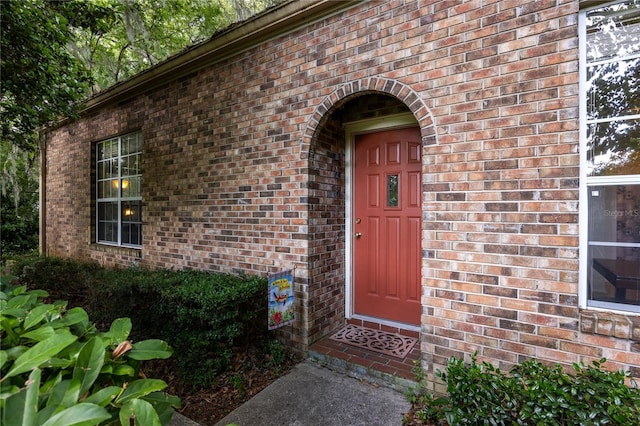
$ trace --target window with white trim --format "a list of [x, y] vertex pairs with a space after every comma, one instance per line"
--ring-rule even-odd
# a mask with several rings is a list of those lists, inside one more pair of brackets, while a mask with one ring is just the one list
[[582, 223], [583, 240], [581, 252], [583, 279], [583, 295], [586, 299], [586, 306], [634, 312], [640, 312], [640, 0], [627, 0], [585, 10], [580, 13], [581, 70], [582, 100], [581, 104], [582, 172]]
[[142, 222], [141, 173], [142, 137], [140, 133], [132, 133], [126, 135], [110, 139], [97, 143], [96, 148], [96, 242], [105, 244], [134, 247], [141, 247], [142, 239]]

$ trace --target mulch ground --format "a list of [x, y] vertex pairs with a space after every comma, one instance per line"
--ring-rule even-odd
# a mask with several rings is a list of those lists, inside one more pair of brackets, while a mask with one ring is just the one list
[[173, 360], [155, 361], [145, 367], [145, 372], [148, 376], [164, 380], [168, 385], [167, 393], [180, 397], [182, 404], [182, 408], [178, 410], [181, 414], [203, 426], [214, 425], [228, 414], [261, 391], [278, 378], [288, 373], [301, 359], [290, 355], [278, 368], [270, 366], [267, 360], [252, 353], [244, 353], [236, 356], [233, 370], [220, 375], [215, 384], [207, 388], [195, 390], [183, 383], [180, 378]]

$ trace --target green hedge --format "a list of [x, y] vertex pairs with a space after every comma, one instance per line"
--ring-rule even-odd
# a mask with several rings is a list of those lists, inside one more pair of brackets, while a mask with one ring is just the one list
[[[536, 360], [527, 361], [514, 367], [508, 375], [486, 362], [478, 364], [474, 355], [470, 364], [456, 358], [450, 358], [446, 372], [437, 371], [436, 375], [446, 383], [448, 395], [443, 397], [422, 393], [409, 393], [410, 400], [414, 405], [414, 415], [427, 424], [475, 425], [640, 425], [640, 389], [625, 385], [630, 376], [624, 372], [610, 372], [602, 369], [603, 359], [588, 366], [574, 364], [574, 374], [568, 374], [561, 365], [548, 366]], [[418, 379], [423, 383], [424, 373], [419, 371]]]
[[133, 323], [136, 338], [155, 338], [165, 340], [172, 346], [184, 380], [196, 387], [205, 386], [211, 383], [220, 372], [228, 369], [236, 347], [246, 345], [253, 341], [267, 339], [266, 278], [194, 271], [150, 270], [140, 268], [112, 269], [102, 268], [95, 264], [66, 259], [39, 257], [15, 259], [12, 268], [21, 272], [20, 281], [32, 288], [42, 288], [56, 297], [68, 295], [71, 303], [85, 307], [98, 324], [108, 324], [116, 318], [124, 316], [130, 317]]

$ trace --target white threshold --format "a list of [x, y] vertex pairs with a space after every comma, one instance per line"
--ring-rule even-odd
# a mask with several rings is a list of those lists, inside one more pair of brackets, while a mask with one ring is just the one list
[[399, 322], [387, 320], [381, 318], [357, 314], [353, 314], [349, 319], [353, 319], [375, 323], [386, 326], [414, 332], [420, 333], [421, 329], [420, 326]]

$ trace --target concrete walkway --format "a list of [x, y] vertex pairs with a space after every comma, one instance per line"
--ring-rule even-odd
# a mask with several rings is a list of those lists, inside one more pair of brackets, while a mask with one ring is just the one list
[[[225, 426], [231, 424], [242, 426], [270, 426], [274, 425], [285, 426], [401, 426], [403, 416], [409, 411], [410, 405], [403, 394], [388, 388], [376, 386], [344, 375], [322, 367], [312, 361], [306, 360], [294, 367], [291, 372], [280, 378], [220, 421], [214, 426]], [[195, 426], [196, 424], [182, 416], [176, 415], [170, 426]]]

